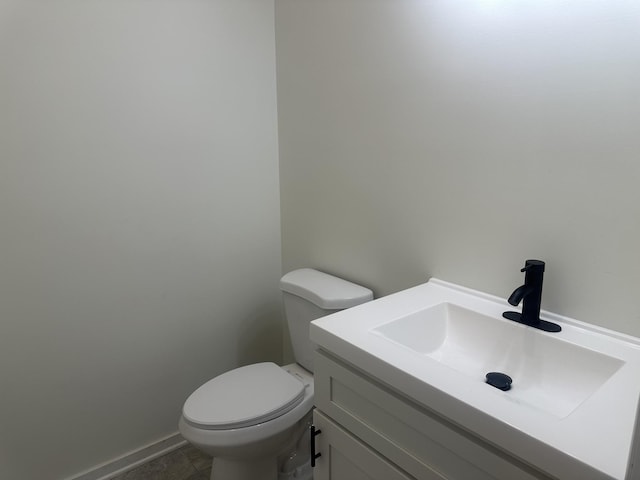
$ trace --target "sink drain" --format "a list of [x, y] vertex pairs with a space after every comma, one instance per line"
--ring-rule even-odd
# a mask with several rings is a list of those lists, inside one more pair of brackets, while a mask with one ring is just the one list
[[508, 391], [511, 387], [512, 382], [512, 378], [505, 374], [500, 372], [490, 372], [486, 374], [486, 383], [490, 385], [503, 391]]

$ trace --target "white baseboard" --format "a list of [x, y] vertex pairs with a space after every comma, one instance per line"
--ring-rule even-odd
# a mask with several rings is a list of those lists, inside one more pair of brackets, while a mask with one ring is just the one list
[[109, 480], [116, 476], [183, 446], [187, 443], [179, 433], [176, 433], [139, 449], [131, 452], [113, 460], [97, 466], [89, 470], [75, 476], [69, 478], [66, 480]]

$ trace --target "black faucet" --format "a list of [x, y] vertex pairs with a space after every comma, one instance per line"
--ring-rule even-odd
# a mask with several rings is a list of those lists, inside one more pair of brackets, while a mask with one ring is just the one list
[[525, 267], [520, 270], [525, 273], [525, 284], [519, 287], [512, 293], [508, 299], [509, 304], [516, 306], [522, 301], [523, 302], [522, 313], [511, 311], [504, 312], [502, 317], [548, 332], [557, 332], [561, 331], [561, 327], [557, 324], [540, 319], [540, 313], [542, 292], [543, 276], [545, 268], [545, 262], [538, 260], [526, 260]]

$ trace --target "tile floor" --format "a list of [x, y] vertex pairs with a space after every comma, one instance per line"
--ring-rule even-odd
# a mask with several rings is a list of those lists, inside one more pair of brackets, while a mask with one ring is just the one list
[[192, 446], [187, 445], [113, 478], [112, 480], [210, 480], [211, 472], [212, 459]]

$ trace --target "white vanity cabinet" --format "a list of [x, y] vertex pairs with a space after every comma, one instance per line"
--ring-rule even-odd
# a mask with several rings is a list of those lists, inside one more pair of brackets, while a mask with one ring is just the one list
[[322, 454], [316, 461], [313, 480], [547, 480], [551, 478], [484, 442], [371, 378], [330, 354], [320, 350], [315, 357], [315, 388], [316, 410], [314, 414], [314, 426], [322, 432], [316, 436], [315, 452]]

